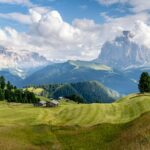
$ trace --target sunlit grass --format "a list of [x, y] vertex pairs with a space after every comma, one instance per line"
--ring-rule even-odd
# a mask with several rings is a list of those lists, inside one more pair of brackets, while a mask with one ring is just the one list
[[[140, 117], [143, 114], [150, 111], [150, 97], [148, 94], [140, 95], [134, 94], [126, 97], [120, 100], [115, 103], [109, 104], [77, 104], [73, 102], [64, 100], [60, 101], [60, 106], [55, 108], [45, 108], [33, 107], [32, 104], [18, 104], [14, 103], [0, 102], [0, 149], [9, 150], [26, 150], [30, 149], [34, 150], [54, 150], [71, 150], [81, 149], [86, 150], [104, 149], [108, 150], [112, 148], [117, 149], [134, 149], [138, 150], [143, 149], [150, 149], [150, 114], [148, 113]], [[132, 121], [137, 118], [138, 120]]]

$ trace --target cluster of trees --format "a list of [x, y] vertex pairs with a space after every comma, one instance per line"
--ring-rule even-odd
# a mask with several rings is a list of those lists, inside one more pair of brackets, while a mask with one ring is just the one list
[[33, 86], [36, 88], [40, 88], [44, 89], [44, 92], [42, 92], [41, 96], [45, 96], [45, 97], [57, 99], [60, 97], [65, 97], [71, 100], [81, 103], [91, 103], [96, 102], [94, 103], [107, 102], [111, 102], [115, 100], [114, 96], [113, 98], [113, 92], [112, 95], [109, 93], [108, 89], [103, 86], [103, 85], [96, 81], [87, 81], [85, 82], [72, 83], [56, 84], [43, 85]]
[[85, 102], [84, 98], [79, 95], [75, 94], [68, 96], [66, 96], [64, 97], [78, 103], [84, 103]]
[[32, 87], [37, 88], [43, 88], [44, 90], [41, 94], [41, 96], [44, 96], [50, 98], [59, 99], [59, 97], [64, 97], [71, 100], [76, 102], [79, 103], [85, 103], [85, 99], [73, 88], [75, 87], [72, 87], [72, 85], [68, 83], [69, 84], [55, 84], [43, 85], [33, 86], [32, 84]]
[[9, 102], [24, 103], [36, 103], [40, 101], [40, 99], [38, 98], [36, 98], [35, 94], [26, 90], [18, 89], [17, 88], [17, 87], [12, 85], [9, 81], [7, 83], [4, 77], [2, 76], [0, 76], [0, 99], [1, 101], [6, 100]]
[[146, 92], [150, 92], [150, 77], [148, 72], [143, 72], [141, 75], [139, 82], [138, 88], [139, 86], [139, 91], [142, 93]]

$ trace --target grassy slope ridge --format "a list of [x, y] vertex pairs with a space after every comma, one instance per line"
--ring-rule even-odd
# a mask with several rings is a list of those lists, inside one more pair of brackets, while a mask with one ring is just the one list
[[149, 150], [150, 148], [150, 123], [149, 125], [150, 119], [150, 113], [146, 113], [137, 119], [131, 122], [123, 124], [102, 124], [95, 126], [87, 128], [67, 127], [60, 128], [60, 130], [56, 129], [57, 130], [53, 129], [53, 132], [56, 136], [58, 141], [61, 143], [64, 150], [75, 150], [79, 149], [84, 150]]
[[[133, 94], [120, 100], [115, 103], [111, 104], [99, 104], [79, 105], [71, 102], [67, 103], [63, 101], [59, 107], [55, 108], [36, 108], [30, 105], [26, 104], [10, 104], [3, 102], [0, 103], [0, 146], [2, 150], [21, 150], [19, 149], [25, 150], [29, 149], [36, 150], [49, 150], [70, 150], [70, 149], [74, 150], [78, 149], [89, 150], [97, 150], [101, 149], [105, 150], [109, 150], [113, 148], [114, 150], [133, 149], [139, 150], [144, 149], [150, 149], [150, 124], [149, 126], [150, 118], [150, 113], [145, 112], [150, 112], [150, 94], [146, 94], [142, 95]], [[142, 116], [135, 121], [129, 122], [140, 116]], [[73, 125], [78, 125], [82, 127], [80, 127]], [[145, 113], [147, 114], [141, 115]]]
[[111, 104], [77, 104], [71, 103], [67, 104], [63, 104], [56, 108], [35, 108], [31, 105], [13, 104], [1, 103], [0, 106], [0, 124], [15, 124], [19, 123], [24, 124], [30, 124], [32, 125], [42, 123], [46, 124], [61, 125], [67, 125], [72, 126], [76, 125], [83, 126], [91, 126], [103, 123], [109, 123], [114, 124], [125, 123], [133, 120], [138, 117], [142, 114], [146, 112], [150, 111], [150, 95], [146, 94], [142, 95], [138, 95], [134, 94], [126, 97], [121, 100]]
[[61, 107], [57, 114], [56, 112], [57, 123], [61, 125], [67, 125], [74, 126], [72, 125], [87, 126], [91, 126], [103, 123], [107, 123], [116, 124], [129, 122], [140, 116], [142, 114], [146, 112], [150, 111], [150, 94], [138, 95], [140, 94], [132, 94], [114, 103], [108, 104], [90, 104], [92, 105], [85, 104], [77, 105], [73, 105], [70, 107], [67, 106], [62, 108]]

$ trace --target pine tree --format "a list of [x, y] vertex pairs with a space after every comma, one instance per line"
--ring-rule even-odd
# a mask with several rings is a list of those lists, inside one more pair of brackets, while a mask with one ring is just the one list
[[0, 88], [0, 101], [3, 101], [5, 98], [3, 89]]
[[146, 92], [150, 92], [150, 77], [148, 73], [147, 72], [143, 72], [141, 75], [139, 82], [138, 88], [139, 86], [139, 91], [142, 93]]
[[11, 85], [11, 84], [8, 80], [7, 84], [7, 88], [8, 90], [12, 90], [13, 89], [13, 85]]
[[5, 87], [5, 78], [2, 76], [0, 76], [0, 88], [3, 90]]

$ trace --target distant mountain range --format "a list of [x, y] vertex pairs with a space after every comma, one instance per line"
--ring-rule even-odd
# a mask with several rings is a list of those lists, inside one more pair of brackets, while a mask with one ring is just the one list
[[44, 57], [39, 55], [39, 54], [27, 51], [23, 51], [19, 54], [3, 47], [0, 47], [0, 75], [3, 75], [14, 84], [20, 87], [33, 84], [34, 85], [49, 84], [54, 83], [74, 83], [84, 81], [88, 81], [95, 80], [101, 82], [105, 86], [118, 92], [121, 94], [127, 94], [139, 91], [138, 90], [138, 82], [140, 75], [144, 70], [150, 72], [150, 49], [142, 45], [137, 44], [134, 40], [134, 34], [128, 31], [123, 31], [122, 35], [111, 41], [106, 42], [102, 47], [101, 52], [99, 56], [96, 60], [90, 61], [69, 61], [61, 63], [53, 63], [49, 61]]
[[22, 78], [24, 78], [29, 75], [43, 67], [51, 63], [44, 57], [39, 55], [38, 53], [26, 51], [22, 51], [21, 53], [12, 52], [14, 51], [8, 49], [1, 46], [0, 47], [0, 70], [3, 71], [8, 71], [12, 74], [18, 76]]
[[[58, 83], [70, 83], [74, 82], [87, 81], [96, 80], [100, 82], [106, 86], [110, 88], [119, 92], [119, 93], [126, 94], [130, 93], [130, 91], [136, 91], [137, 89], [137, 83], [136, 83], [121, 72], [113, 69], [107, 66], [96, 63], [91, 62], [77, 61], [68, 61], [68, 62], [56, 64], [51, 65], [44, 68], [36, 72], [27, 78], [23, 81], [23, 85], [37, 85], [41, 84]], [[126, 89], [126, 90], [124, 89], [125, 87]]]

